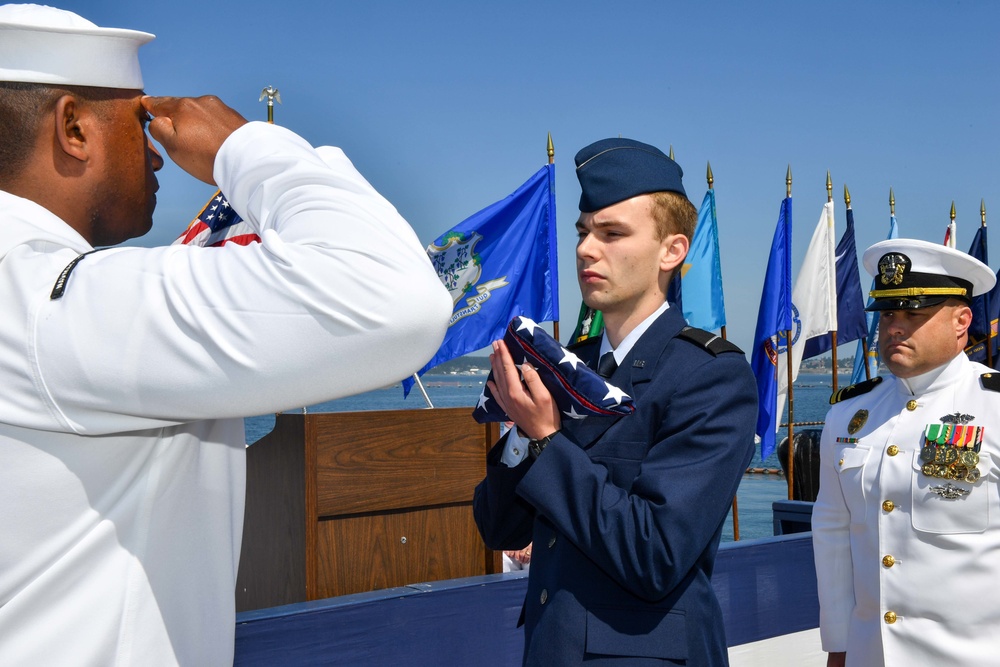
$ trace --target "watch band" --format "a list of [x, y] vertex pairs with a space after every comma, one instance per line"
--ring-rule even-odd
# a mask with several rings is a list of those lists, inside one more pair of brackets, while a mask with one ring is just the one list
[[532, 460], [536, 459], [546, 447], [556, 434], [554, 433], [539, 439], [530, 439], [528, 445], [528, 451], [529, 455]]

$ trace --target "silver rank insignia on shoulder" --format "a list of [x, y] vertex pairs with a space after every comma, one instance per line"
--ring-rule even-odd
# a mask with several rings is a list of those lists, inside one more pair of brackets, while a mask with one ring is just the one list
[[973, 420], [975, 416], [957, 412], [945, 416], [941, 418], [942, 423], [959, 424], [967, 424]]
[[941, 496], [946, 499], [951, 500], [961, 498], [968, 495], [971, 491], [956, 486], [950, 483], [945, 484], [947, 485], [930, 487], [930, 490], [934, 493]]
[[869, 414], [867, 410], [863, 409], [859, 409], [850, 420], [847, 429], [849, 434], [853, 435], [859, 431], [866, 424]]

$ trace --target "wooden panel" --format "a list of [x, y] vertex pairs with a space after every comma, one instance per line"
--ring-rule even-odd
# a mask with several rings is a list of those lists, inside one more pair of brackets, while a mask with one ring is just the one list
[[309, 415], [315, 422], [317, 456], [317, 510], [320, 517], [395, 510], [427, 506], [470, 502], [475, 486], [484, 476], [487, 447], [486, 428], [474, 421], [468, 408], [407, 410]]
[[301, 415], [280, 415], [272, 432], [247, 449], [247, 491], [243, 538], [236, 593], [237, 612], [307, 600], [305, 579], [307, 514], [305, 488], [307, 464]]
[[317, 599], [425, 582], [484, 574], [484, 548], [473, 518], [470, 504], [321, 520], [317, 525], [318, 573]]

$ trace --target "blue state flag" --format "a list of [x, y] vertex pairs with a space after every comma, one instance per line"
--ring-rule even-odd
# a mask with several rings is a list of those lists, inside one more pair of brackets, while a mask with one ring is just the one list
[[[851, 208], [846, 208], [847, 224], [846, 229], [835, 250], [837, 301], [837, 345], [861, 339], [867, 334], [867, 328], [857, 255], [854, 226], [854, 216]], [[804, 344], [803, 359], [815, 357], [831, 349], [832, 345], [832, 336], [820, 336], [808, 339]]]
[[787, 348], [781, 340], [792, 326], [791, 309], [792, 284], [791, 277], [791, 250], [792, 200], [789, 196], [782, 202], [769, 256], [757, 321], [751, 360], [752, 369], [756, 379], [758, 391], [758, 414], [755, 432], [761, 447], [761, 460], [765, 459], [774, 452], [777, 425], [777, 404], [778, 382], [776, 376], [779, 354], [785, 353]]
[[[543, 167], [510, 196], [476, 213], [436, 239], [427, 249], [431, 262], [453, 299], [454, 309], [444, 341], [435, 356], [419, 371], [420, 375], [440, 364], [482, 348], [503, 337], [507, 324], [518, 315], [538, 322], [558, 320], [558, 284], [554, 174], [554, 164]], [[405, 396], [415, 382], [410, 378], [403, 382]]]
[[[879, 367], [878, 336], [879, 312], [866, 312], [867, 328], [867, 348], [864, 339], [859, 340], [855, 356], [851, 382], [855, 384], [877, 376]], [[886, 239], [894, 239], [898, 237], [898, 224], [895, 216], [891, 214], [889, 234]], [[874, 300], [869, 296], [866, 303], [868, 306]], [[874, 278], [871, 284], [871, 290], [876, 289]], [[868, 367], [868, 374], [865, 370], [866, 362]]]
[[682, 281], [683, 309], [684, 317], [690, 326], [710, 330], [716, 330], [726, 325], [720, 254], [719, 250], [715, 196], [714, 189], [710, 188], [706, 193], [698, 214], [698, 221], [687, 257], [681, 269]]

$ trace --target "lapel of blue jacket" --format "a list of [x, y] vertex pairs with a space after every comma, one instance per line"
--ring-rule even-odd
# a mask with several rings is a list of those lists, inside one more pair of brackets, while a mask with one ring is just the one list
[[[671, 339], [677, 335], [686, 324], [678, 308], [674, 307], [668, 309], [655, 320], [639, 339], [608, 381], [617, 386], [636, 400], [637, 410], [641, 410], [639, 398], [652, 378], [664, 348]], [[586, 448], [594, 444], [621, 416], [589, 416], [581, 420], [567, 420], [563, 422], [564, 433], [581, 446]], [[596, 358], [599, 354], [599, 346], [594, 346], [596, 350], [590, 358], [580, 357], [592, 367], [596, 367]], [[635, 413], [627, 418], [637, 418]]]

